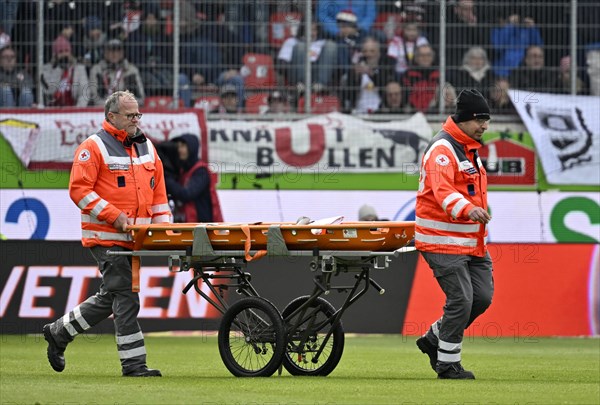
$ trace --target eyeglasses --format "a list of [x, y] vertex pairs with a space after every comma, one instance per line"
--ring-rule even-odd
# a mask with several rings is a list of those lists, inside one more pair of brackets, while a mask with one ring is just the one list
[[125, 117], [130, 121], [132, 121], [135, 117], [135, 119], [139, 120], [142, 118], [143, 114], [141, 113], [123, 114], [116, 112], [113, 111], [112, 113], [124, 116]]

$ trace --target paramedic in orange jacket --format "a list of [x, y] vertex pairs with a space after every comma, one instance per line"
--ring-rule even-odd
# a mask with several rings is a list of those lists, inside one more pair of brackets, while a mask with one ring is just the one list
[[138, 377], [161, 376], [161, 371], [147, 368], [144, 340], [137, 318], [140, 306], [138, 294], [132, 291], [131, 256], [108, 256], [107, 251], [127, 251], [133, 248], [132, 236], [125, 231], [128, 224], [172, 223], [172, 218], [166, 195], [162, 164], [152, 144], [137, 127], [142, 116], [134, 95], [126, 91], [119, 91], [109, 96], [105, 103], [105, 119], [100, 130], [86, 139], [76, 151], [70, 179], [69, 190], [71, 198], [81, 210], [82, 234], [82, 244], [90, 249], [98, 264], [102, 279], [100, 290], [94, 295], [54, 322], [43, 327], [44, 336], [48, 343], [47, 358], [55, 371], [60, 372], [65, 368], [64, 352], [68, 344], [79, 334], [114, 314], [117, 348], [122, 368], [122, 375]]
[[431, 325], [426, 334], [417, 340], [418, 349], [429, 356], [431, 365], [441, 379], [475, 379], [472, 372], [464, 370], [461, 364], [461, 351], [464, 330], [490, 306], [493, 292], [492, 262], [486, 248], [487, 225], [491, 218], [487, 210], [487, 186], [486, 171], [476, 151], [482, 146], [481, 139], [488, 126], [490, 110], [484, 97], [476, 90], [463, 90], [458, 97], [455, 114], [447, 119], [440, 132], [431, 140], [423, 156], [416, 202], [416, 222], [415, 245], [429, 265], [446, 298], [442, 317]]

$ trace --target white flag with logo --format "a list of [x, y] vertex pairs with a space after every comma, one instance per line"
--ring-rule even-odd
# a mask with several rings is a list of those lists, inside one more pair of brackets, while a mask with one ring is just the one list
[[577, 96], [528, 92], [521, 90], [509, 90], [510, 97], [520, 116], [534, 140], [537, 152], [540, 158], [548, 182], [552, 184], [593, 185], [600, 185], [600, 96]]

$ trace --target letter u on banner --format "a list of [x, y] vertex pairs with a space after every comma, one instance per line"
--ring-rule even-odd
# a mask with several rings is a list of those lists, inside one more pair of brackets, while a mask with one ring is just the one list
[[291, 132], [290, 128], [279, 128], [275, 130], [275, 145], [278, 156], [283, 162], [291, 166], [298, 167], [302, 167], [311, 166], [317, 163], [322, 158], [325, 148], [325, 132], [323, 126], [316, 124], [308, 124], [309, 136], [310, 143], [308, 152], [302, 155], [295, 154], [292, 149], [292, 145]]

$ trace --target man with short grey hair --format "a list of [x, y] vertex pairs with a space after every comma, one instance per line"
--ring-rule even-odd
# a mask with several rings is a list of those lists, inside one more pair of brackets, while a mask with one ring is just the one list
[[[127, 225], [173, 222], [166, 193], [162, 163], [151, 141], [147, 139], [138, 126], [142, 115], [134, 95], [126, 91], [119, 91], [110, 95], [105, 102], [105, 119], [100, 130], [86, 139], [76, 151], [70, 179], [69, 192], [71, 198], [81, 211], [82, 245], [89, 248], [98, 265], [103, 280], [98, 292], [57, 320], [43, 327], [44, 338], [48, 343], [47, 355], [51, 366], [56, 372], [62, 372], [65, 367], [64, 350], [76, 336], [114, 314], [117, 348], [121, 364], [123, 376], [140, 377], [161, 376], [160, 370], [148, 369], [146, 362], [146, 352], [143, 334], [137, 320], [140, 307], [138, 292], [132, 291], [132, 256], [126, 255], [135, 246]], [[109, 251], [123, 254], [113, 256]]]

